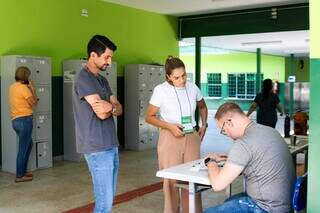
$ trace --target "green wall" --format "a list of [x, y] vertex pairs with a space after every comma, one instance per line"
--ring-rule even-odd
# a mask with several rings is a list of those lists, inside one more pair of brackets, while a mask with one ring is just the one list
[[[205, 100], [209, 108], [210, 109], [216, 109], [222, 104], [227, 101], [228, 93], [227, 74], [229, 73], [254, 72], [255, 74], [257, 68], [256, 55], [255, 53], [239, 52], [232, 52], [228, 54], [202, 54], [201, 63], [201, 90], [204, 96], [207, 96], [207, 73], [222, 73], [222, 94], [223, 98], [217, 99], [210, 98]], [[280, 98], [284, 104], [284, 91], [285, 69], [285, 57], [266, 55], [262, 55], [261, 60], [261, 72], [264, 74], [264, 78], [269, 78], [273, 80], [278, 80], [280, 83]], [[195, 65], [194, 54], [181, 54], [180, 57], [185, 63], [187, 71], [188, 72], [194, 73]], [[236, 100], [232, 100], [236, 102], [245, 110], [249, 110], [248, 109], [252, 101], [248, 100]]]
[[[0, 47], [0, 55], [14, 54], [41, 55], [52, 57], [53, 61], [53, 76], [62, 76], [61, 63], [64, 59], [86, 57], [86, 42], [95, 34], [101, 34], [106, 35], [112, 39], [118, 46], [118, 50], [113, 59], [119, 63], [118, 75], [123, 75], [123, 68], [125, 64], [132, 63], [147, 63], [154, 62], [163, 63], [168, 54], [178, 54], [177, 27], [177, 19], [172, 17], [162, 15], [108, 3], [100, 0], [16, 0], [9, 1], [1, 1], [0, 14], [0, 23], [1, 29], [0, 38], [1, 42]], [[87, 9], [89, 16], [85, 17], [81, 16], [81, 11], [83, 8]]]
[[[290, 57], [286, 57], [285, 62], [286, 66], [285, 77], [286, 82], [288, 78], [288, 76], [292, 75], [296, 76], [296, 82], [307, 82], [311, 81], [309, 79], [310, 62], [309, 58], [302, 58], [298, 57], [293, 59], [293, 72], [292, 74], [290, 69], [292, 61]], [[301, 67], [301, 63], [303, 64]], [[302, 61], [304, 62], [301, 62]]]
[[[8, 1], [2, 0], [0, 8], [0, 24], [1, 28], [0, 39], [0, 55], [10, 55], [15, 54], [24, 55], [47, 56], [52, 58], [53, 78], [52, 78], [53, 128], [53, 152], [54, 156], [63, 155], [63, 143], [62, 90], [62, 61], [66, 59], [86, 57], [86, 46], [89, 39], [95, 34], [100, 34], [105, 35], [115, 42], [118, 47], [113, 59], [118, 63], [118, 93], [120, 101], [123, 103], [123, 79], [124, 65], [130, 63], [163, 63], [167, 55], [178, 55], [177, 24], [177, 18], [158, 14], [109, 3], [99, 0], [12, 0]], [[119, 126], [119, 130], [121, 137], [123, 134], [123, 118], [120, 118]], [[88, 9], [88, 17], [81, 16], [81, 9]], [[123, 143], [123, 137], [119, 141]]]
[[[222, 83], [227, 83], [227, 73], [253, 72], [256, 72], [256, 53], [251, 53], [239, 52], [237, 53], [209, 55], [211, 54], [203, 54], [201, 60], [201, 82], [206, 84], [207, 80], [206, 73], [211, 72], [215, 72], [222, 73]], [[262, 55], [261, 60], [261, 69], [264, 76], [266, 78], [276, 79], [280, 82], [284, 82], [285, 65], [285, 61], [283, 57], [274, 56], [266, 55]], [[195, 62], [194, 55], [180, 55], [181, 59], [185, 62], [186, 68], [188, 72], [194, 72]]]
[[320, 0], [310, 0], [310, 67], [310, 83], [311, 87], [310, 92], [310, 128], [309, 145], [309, 149], [308, 182], [308, 189], [307, 204], [308, 202], [307, 211], [309, 213], [316, 213], [320, 212], [319, 192], [320, 190], [320, 171], [319, 167], [320, 157], [319, 153], [320, 151], [320, 108], [320, 100], [319, 96], [320, 86], [320, 38], [320, 24], [319, 26], [320, 14], [319, 12], [320, 8]]

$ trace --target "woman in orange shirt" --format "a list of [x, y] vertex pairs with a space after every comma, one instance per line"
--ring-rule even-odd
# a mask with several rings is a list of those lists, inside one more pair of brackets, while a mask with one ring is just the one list
[[26, 171], [27, 167], [28, 161], [32, 147], [32, 138], [31, 140], [33, 124], [32, 117], [33, 112], [32, 107], [37, 106], [37, 98], [34, 87], [29, 80], [31, 72], [27, 67], [23, 67], [18, 67], [15, 73], [15, 78], [16, 82], [11, 85], [9, 89], [9, 98], [10, 110], [12, 121], [12, 126], [19, 138], [19, 150], [17, 155], [16, 166], [16, 177], [15, 182], [31, 181], [33, 178], [32, 174]]

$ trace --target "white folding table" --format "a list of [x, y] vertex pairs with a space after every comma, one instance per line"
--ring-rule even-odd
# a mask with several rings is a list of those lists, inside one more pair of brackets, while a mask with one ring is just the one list
[[[189, 212], [191, 213], [195, 213], [195, 196], [198, 191], [199, 184], [200, 185], [206, 185], [210, 188], [210, 182], [208, 176], [208, 171], [202, 169], [198, 171], [194, 171], [190, 170], [193, 166], [195, 166], [199, 165], [200, 161], [204, 161], [201, 159], [199, 160], [193, 161], [175, 166], [165, 169], [161, 170], [156, 173], [156, 176], [159, 177], [168, 179], [172, 179], [180, 181], [188, 182], [189, 188]], [[227, 191], [227, 196], [230, 196], [231, 192], [231, 188], [230, 186], [226, 189]]]

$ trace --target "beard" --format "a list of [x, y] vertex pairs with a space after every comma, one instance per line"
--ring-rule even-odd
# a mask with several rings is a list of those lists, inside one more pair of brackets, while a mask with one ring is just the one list
[[99, 67], [98, 67], [100, 71], [106, 71], [109, 65], [107, 64], [105, 64], [103, 65]]

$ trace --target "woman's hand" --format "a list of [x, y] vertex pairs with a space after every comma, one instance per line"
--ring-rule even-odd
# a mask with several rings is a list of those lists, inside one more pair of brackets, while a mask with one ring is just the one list
[[182, 125], [178, 124], [169, 124], [168, 129], [175, 137], [180, 137], [184, 136], [183, 127]]
[[30, 81], [32, 80], [29, 80], [29, 84], [27, 84], [27, 87], [32, 91], [34, 91], [34, 86], [32, 82]]

